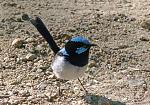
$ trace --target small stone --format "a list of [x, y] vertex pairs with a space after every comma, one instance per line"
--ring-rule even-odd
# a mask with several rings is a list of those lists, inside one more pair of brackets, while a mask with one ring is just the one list
[[26, 97], [30, 96], [30, 92], [26, 90], [21, 90], [20, 92], [19, 90], [19, 95], [22, 97]]
[[16, 21], [19, 22], [23, 22], [21, 18], [19, 17], [17, 17]]
[[46, 70], [45, 73], [47, 75], [51, 75], [53, 73], [49, 70]]
[[28, 60], [24, 57], [20, 57], [16, 59], [16, 63], [18, 63], [18, 64], [22, 62], [26, 62]]
[[56, 79], [56, 76], [53, 74], [52, 74], [48, 76], [48, 79]]
[[43, 72], [43, 70], [41, 69], [37, 69], [36, 72], [39, 73]]
[[58, 94], [56, 93], [52, 93], [50, 92], [44, 95], [48, 98], [49, 103], [50, 102], [54, 102], [57, 98]]
[[73, 101], [72, 100], [71, 105], [83, 105], [84, 104], [83, 100], [79, 100], [77, 101]]
[[26, 55], [26, 59], [29, 61], [31, 61], [35, 59], [36, 59], [37, 56], [34, 54], [29, 53], [29, 54]]
[[80, 88], [76, 87], [73, 88], [74, 92], [80, 92]]
[[13, 46], [16, 48], [19, 48], [23, 46], [24, 40], [20, 38], [16, 38], [18, 39], [13, 40], [12, 45]]
[[52, 93], [50, 92], [45, 92], [45, 98], [47, 98], [47, 101], [52, 102], [53, 100], [51, 96]]
[[26, 83], [26, 86], [30, 86], [31, 88], [32, 84], [33, 83], [28, 82], [30, 83]]
[[97, 66], [96, 65], [96, 61], [92, 60], [91, 60], [88, 65], [90, 68], [93, 67]]
[[140, 39], [142, 41], [149, 41], [149, 38], [145, 36], [141, 36]]
[[142, 22], [141, 25], [142, 28], [150, 30], [150, 20], [146, 20]]
[[45, 90], [47, 86], [47, 84], [41, 82], [38, 86], [37, 84], [37, 88], [40, 90]]
[[17, 85], [21, 83], [21, 80], [12, 80], [11, 82], [10, 80], [10, 85]]
[[143, 86], [144, 83], [145, 85], [145, 81], [140, 79], [137, 79], [133, 80], [128, 80], [128, 83], [130, 88], [135, 87]]
[[0, 99], [7, 98], [11, 97], [8, 95], [1, 95], [0, 93]]
[[35, 42], [35, 39], [33, 38], [27, 38], [26, 41], [27, 43], [34, 42]]
[[33, 64], [39, 69], [45, 70], [48, 69], [49, 65], [44, 65], [44, 60], [40, 60], [37, 62]]
[[17, 105], [22, 103], [26, 100], [25, 99], [24, 97], [12, 96], [11, 96], [8, 102], [12, 105]]
[[42, 94], [37, 94], [37, 97], [40, 98], [45, 98], [47, 96], [45, 94], [41, 93]]
[[11, 60], [8, 58], [10, 57], [6, 57], [2, 60], [7, 61]]
[[122, 44], [118, 46], [118, 49], [124, 49], [129, 47], [129, 46], [125, 44]]
[[73, 28], [71, 28], [66, 31], [71, 32], [73, 32], [71, 33], [76, 32], [76, 29], [72, 27]]
[[41, 51], [44, 49], [42, 45], [40, 44], [41, 45], [37, 45], [36, 50]]
[[32, 53], [36, 53], [36, 49], [34, 45], [32, 44], [26, 44], [25, 47], [28, 52]]
[[13, 95], [16, 95], [20, 92], [17, 90], [13, 90], [12, 93], [13, 91]]
[[26, 99], [29, 101], [34, 99], [36, 97], [32, 96], [30, 96]]
[[10, 96], [14, 95], [12, 91], [8, 91], [7, 94], [11, 95]]

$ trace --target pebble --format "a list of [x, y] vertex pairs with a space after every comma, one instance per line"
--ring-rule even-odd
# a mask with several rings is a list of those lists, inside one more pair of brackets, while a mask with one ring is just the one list
[[39, 83], [41, 84], [37, 85], [37, 88], [40, 90], [45, 90], [47, 86], [47, 84], [43, 83]]
[[141, 26], [142, 28], [150, 30], [150, 20], [146, 20], [142, 22], [141, 21]]
[[23, 46], [24, 40], [20, 38], [17, 38], [13, 40], [12, 45], [13, 46], [16, 48], [19, 48]]
[[142, 41], [149, 41], [149, 38], [145, 36], [141, 36], [140, 39]]
[[[5, 98], [9, 98], [11, 96], [7, 95], [1, 95], [0, 93], [0, 99]], [[1, 105], [1, 104], [0, 103], [0, 105]]]
[[28, 82], [27, 84], [26, 82], [26, 86], [30, 86], [31, 88], [32, 84], [33, 83]]
[[57, 98], [58, 94], [57, 93], [53, 93], [50, 92], [46, 93], [45, 92], [45, 97], [49, 98], [47, 100], [50, 102], [54, 102]]
[[56, 96], [53, 97], [51, 92], [46, 92], [45, 94], [45, 98], [47, 98], [47, 101], [52, 102], [54, 101], [53, 98], [56, 98], [57, 95], [56, 93]]
[[144, 83], [145, 85], [145, 81], [141, 79], [136, 79], [134, 80], [128, 80], [128, 83], [130, 88], [134, 87], [138, 86], [136, 87], [143, 86]]
[[37, 94], [37, 97], [40, 98], [45, 98], [46, 97], [44, 93], [40, 93], [42, 94]]
[[44, 49], [42, 45], [41, 44], [36, 46], [36, 50], [41, 51]]
[[48, 65], [44, 65], [44, 60], [40, 60], [37, 62], [33, 64], [39, 69], [45, 70], [48, 69], [49, 65], [47, 66]]
[[49, 70], [46, 70], [45, 73], [47, 75], [51, 75], [53, 73]]
[[26, 59], [29, 61], [34, 61], [32, 60], [36, 59], [37, 56], [34, 54], [29, 53], [29, 54], [26, 55]]
[[85, 103], [81, 100], [77, 101], [73, 101], [72, 100], [71, 105], [83, 105]]
[[73, 33], [76, 32], [76, 29], [72, 27], [73, 28], [71, 28], [66, 31], [71, 32]]
[[41, 69], [37, 69], [36, 72], [39, 73], [43, 72], [43, 70]]
[[90, 68], [97, 66], [96, 65], [96, 61], [92, 60], [91, 60], [88, 65]]
[[34, 99], [36, 97], [32, 96], [30, 96], [26, 99], [29, 101]]
[[25, 99], [24, 97], [12, 96], [11, 96], [8, 102], [12, 105], [17, 105], [22, 103], [26, 100]]
[[87, 70], [90, 76], [91, 75], [96, 75], [98, 70], [96, 67], [90, 67], [92, 68], [88, 67]]
[[26, 41], [28, 43], [35, 42], [37, 41], [33, 38], [27, 38]]
[[21, 90], [20, 89], [19, 94], [21, 97], [26, 97], [30, 96], [30, 92], [27, 90]]
[[9, 91], [7, 92], [10, 96], [14, 95], [13, 91]]
[[52, 74], [48, 76], [48, 79], [56, 79], [56, 76], [53, 74]]
[[11, 82], [10, 80], [10, 85], [17, 85], [21, 83], [21, 81], [19, 80], [12, 80]]
[[28, 44], [26, 44], [25, 47], [27, 51], [32, 53], [36, 53], [36, 49], [34, 45]]
[[18, 22], [22, 22], [22, 18], [20, 17], [16, 17], [16, 21]]

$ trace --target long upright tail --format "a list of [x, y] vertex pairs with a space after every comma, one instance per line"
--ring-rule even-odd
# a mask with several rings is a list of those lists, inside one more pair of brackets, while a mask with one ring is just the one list
[[39, 32], [44, 38], [48, 43], [50, 47], [53, 51], [55, 54], [61, 49], [59, 48], [51, 35], [45, 25], [39, 17], [34, 18], [36, 19], [30, 19], [30, 21], [36, 28]]

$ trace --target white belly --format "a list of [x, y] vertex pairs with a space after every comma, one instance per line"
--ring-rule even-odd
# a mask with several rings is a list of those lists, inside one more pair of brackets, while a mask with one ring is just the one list
[[86, 71], [86, 66], [82, 67], [78, 67], [73, 65], [68, 62], [65, 62], [65, 60], [63, 56], [57, 56], [53, 62], [51, 66], [55, 75], [57, 76], [55, 77], [66, 80], [76, 79], [84, 75], [85, 69]]

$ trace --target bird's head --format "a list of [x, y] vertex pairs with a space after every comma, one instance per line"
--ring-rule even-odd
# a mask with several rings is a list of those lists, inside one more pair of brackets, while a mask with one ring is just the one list
[[96, 44], [94, 44], [90, 43], [87, 39], [81, 36], [77, 36], [77, 37], [72, 38], [65, 44], [65, 48], [66, 52], [70, 55], [79, 55], [84, 53], [89, 52], [89, 50], [92, 46], [96, 46]]

